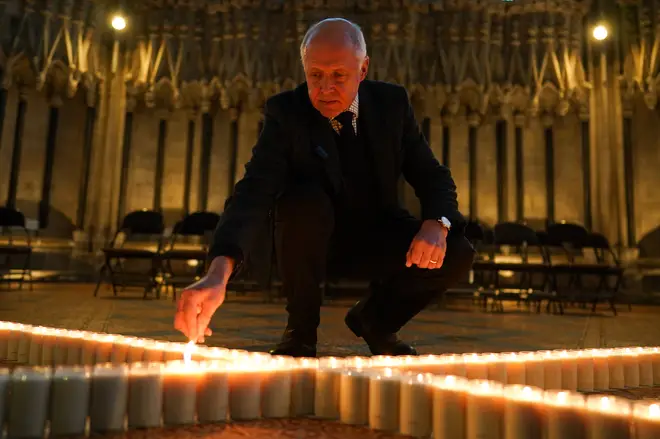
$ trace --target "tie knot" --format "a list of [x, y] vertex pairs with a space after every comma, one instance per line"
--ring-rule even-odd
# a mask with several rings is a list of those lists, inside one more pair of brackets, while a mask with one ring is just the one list
[[354, 116], [354, 113], [350, 111], [346, 111], [341, 113], [334, 119], [337, 120], [342, 126], [342, 130], [350, 127], [352, 130], [352, 124]]

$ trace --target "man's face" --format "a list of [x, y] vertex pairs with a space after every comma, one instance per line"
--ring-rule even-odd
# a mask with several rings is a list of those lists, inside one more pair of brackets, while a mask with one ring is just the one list
[[346, 42], [335, 42], [313, 41], [308, 45], [303, 61], [310, 99], [314, 107], [325, 117], [332, 118], [344, 111], [350, 106], [357, 94], [360, 82], [366, 77], [369, 61], [368, 57], [361, 58], [357, 55], [354, 47]]

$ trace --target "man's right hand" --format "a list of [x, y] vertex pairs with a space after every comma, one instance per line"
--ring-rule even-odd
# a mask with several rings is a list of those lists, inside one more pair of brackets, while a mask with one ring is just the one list
[[206, 275], [196, 282], [184, 289], [177, 303], [177, 309], [174, 321], [175, 328], [184, 334], [188, 339], [200, 343], [204, 342], [204, 337], [212, 334], [209, 325], [212, 316], [225, 299], [228, 280], [234, 268], [234, 260], [223, 256], [214, 258]]

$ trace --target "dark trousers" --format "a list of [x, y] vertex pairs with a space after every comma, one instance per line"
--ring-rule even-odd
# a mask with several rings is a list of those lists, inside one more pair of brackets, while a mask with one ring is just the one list
[[320, 308], [322, 300], [320, 284], [326, 277], [326, 268], [345, 276], [356, 277], [371, 281], [369, 295], [361, 301], [359, 307], [362, 319], [372, 330], [385, 333], [395, 333], [434, 299], [467, 275], [473, 262], [474, 250], [468, 241], [460, 234], [450, 233], [447, 239], [447, 251], [442, 268], [431, 270], [405, 266], [406, 254], [411, 243], [421, 226], [421, 221], [409, 215], [395, 218], [377, 214], [351, 218], [338, 211], [326, 192], [314, 186], [296, 186], [286, 191], [277, 201], [275, 221], [275, 249], [289, 316], [287, 329], [292, 329], [308, 343], [316, 343], [316, 330], [320, 322]]

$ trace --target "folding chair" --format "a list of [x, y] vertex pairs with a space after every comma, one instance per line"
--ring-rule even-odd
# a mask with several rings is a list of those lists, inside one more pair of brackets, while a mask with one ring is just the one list
[[[97, 296], [104, 274], [108, 276], [114, 295], [118, 295], [118, 287], [135, 286], [144, 286], [144, 298], [154, 289], [156, 293], [156, 298], [160, 298], [159, 278], [160, 270], [159, 254], [162, 246], [164, 228], [164, 221], [162, 213], [144, 209], [146, 210], [130, 212], [123, 220], [121, 226], [114, 236], [109, 246], [103, 249], [105, 261], [100, 270], [98, 281], [93, 296]], [[132, 268], [146, 262], [148, 268], [140, 270], [127, 270], [129, 261]]]
[[173, 290], [173, 300], [176, 300], [176, 288], [182, 286], [186, 286], [203, 276], [211, 237], [220, 219], [218, 214], [210, 212], [195, 212], [188, 215], [176, 224], [168, 242], [165, 243], [160, 255], [160, 260], [162, 264], [164, 286], [171, 286]]
[[493, 299], [493, 308], [503, 311], [503, 299], [508, 298], [514, 299], [520, 304], [522, 300], [528, 303], [536, 302], [538, 313], [540, 309], [541, 300], [550, 299], [546, 292], [547, 274], [547, 266], [544, 252], [536, 232], [526, 225], [511, 222], [497, 224], [493, 229], [493, 244], [491, 249], [490, 258], [493, 264], [494, 275], [493, 279], [494, 289], [492, 293], [485, 293], [483, 306], [487, 307], [487, 300], [489, 296]]
[[580, 272], [576, 264], [584, 255], [584, 248], [589, 232], [581, 225], [570, 223], [556, 223], [548, 226], [547, 231], [544, 236], [543, 243], [550, 268], [550, 288], [555, 297], [559, 313], [563, 314], [565, 304], [577, 301], [581, 293]]
[[[20, 276], [18, 280], [20, 291], [27, 276], [30, 280], [29, 289], [33, 290], [32, 277], [32, 272], [30, 266], [33, 249], [31, 243], [31, 239], [30, 234], [26, 227], [26, 222], [23, 213], [15, 209], [7, 207], [0, 207], [0, 225], [2, 240], [0, 243], [0, 256], [5, 256], [2, 272], [0, 272], [0, 281], [8, 283], [11, 290], [11, 284], [14, 279], [13, 274], [12, 260], [16, 257], [23, 257], [23, 264], [19, 267]], [[16, 242], [17, 236], [13, 233], [17, 230], [21, 231], [22, 239]]]
[[470, 221], [466, 223], [465, 232], [465, 236], [475, 249], [476, 253], [472, 268], [469, 275], [470, 276], [469, 283], [477, 289], [473, 293], [473, 298], [476, 300], [487, 290], [493, 287], [495, 268], [494, 262], [491, 258], [493, 239], [493, 231], [485, 225], [477, 221]]

